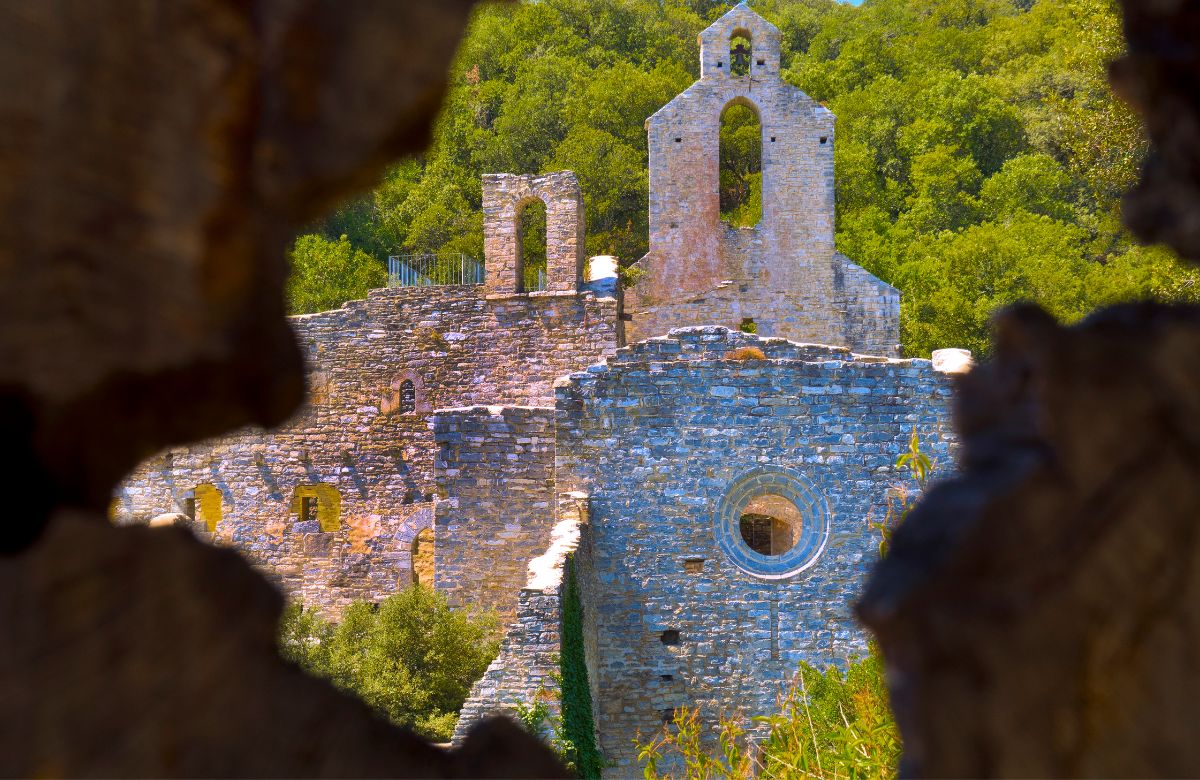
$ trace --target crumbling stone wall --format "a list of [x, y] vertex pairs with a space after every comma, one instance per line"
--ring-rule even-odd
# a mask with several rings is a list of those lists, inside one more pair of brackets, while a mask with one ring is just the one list
[[437, 485], [446, 498], [435, 506], [435, 563], [437, 588], [453, 606], [492, 608], [507, 622], [518, 614], [519, 596], [528, 579], [528, 562], [546, 550], [554, 524], [554, 410], [550, 408], [494, 407], [442, 410], [433, 417], [432, 427], [438, 447]]
[[[113, 509], [119, 522], [143, 522], [162, 512], [182, 512], [198, 485], [212, 485], [221, 493], [221, 518], [210, 538], [240, 549], [289, 592], [332, 614], [352, 599], [377, 600], [412, 582], [411, 555], [414, 536], [432, 523], [435, 444], [428, 417], [435, 408], [480, 403], [548, 404], [556, 376], [588, 366], [617, 349], [617, 301], [588, 292], [531, 294], [489, 299], [482, 285], [381, 289], [338, 310], [291, 318], [309, 367], [309, 402], [292, 420], [276, 430], [249, 429], [215, 440], [172, 449], [144, 463], [118, 488]], [[332, 486], [340, 499], [340, 528], [332, 530], [298, 520], [296, 490], [307, 485]], [[398, 393], [404, 381], [414, 382], [415, 409], [404, 413]]]
[[[563, 587], [567, 557], [578, 547], [581, 525], [578, 515], [559, 523], [554, 527], [546, 551], [528, 563], [528, 579], [519, 590], [515, 619], [506, 633], [500, 652], [485, 674], [474, 686], [461, 712], [452, 741], [458, 745], [479, 721], [493, 714], [515, 714], [515, 705], [530, 707], [539, 702], [545, 703], [548, 720], [542, 725], [548, 729], [561, 715], [561, 697], [559, 675], [559, 661], [562, 637]], [[549, 731], [541, 736], [550, 738]]]
[[[646, 275], [626, 293], [629, 341], [662, 335], [679, 325], [718, 324], [737, 329], [743, 319], [753, 319], [760, 335], [847, 346], [858, 352], [891, 356], [899, 354], [899, 292], [834, 251], [834, 116], [780, 77], [780, 32], [742, 3], [730, 11], [701, 34], [701, 79], [647, 120], [650, 188], [650, 251], [637, 263]], [[736, 229], [721, 222], [718, 191], [720, 118], [725, 107], [737, 103], [756, 110], [762, 126], [762, 220], [756, 227]], [[744, 76], [730, 76], [729, 43], [735, 34], [751, 38], [750, 73]]]
[[[559, 381], [557, 390], [556, 489], [589, 494], [592, 573], [580, 572], [585, 615], [592, 615], [593, 669], [603, 753], [617, 763], [617, 775], [637, 771], [633, 739], [655, 733], [678, 705], [699, 706], [710, 723], [723, 714], [745, 717], [771, 712], [799, 662], [838, 663], [866, 646], [849, 608], [877, 554], [879, 537], [867, 524], [885, 518], [888, 489], [898, 483], [914, 487], [892, 466], [915, 430], [942, 476], [954, 470], [954, 439], [947, 416], [952, 382], [926, 361], [859, 357], [844, 349], [753, 337], [720, 327], [687, 328], [625, 348], [607, 362]], [[798, 546], [777, 558], [752, 555], [736, 532], [738, 501], [766, 492], [790, 498], [805, 516]], [[759, 347], [765, 360], [735, 350]]]
[[484, 174], [482, 189], [486, 286], [491, 295], [508, 295], [523, 291], [523, 270], [519, 223], [522, 209], [533, 200], [542, 200], [546, 207], [546, 290], [553, 292], [573, 291], [581, 288], [583, 279], [584, 208], [581, 190], [574, 172], [562, 171], [543, 175]]

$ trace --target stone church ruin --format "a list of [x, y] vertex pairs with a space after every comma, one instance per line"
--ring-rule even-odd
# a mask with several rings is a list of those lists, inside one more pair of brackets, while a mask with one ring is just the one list
[[[636, 767], [633, 738], [657, 731], [678, 706], [700, 704], [711, 717], [768, 713], [800, 660], [829, 664], [866, 649], [849, 607], [877, 553], [878, 538], [867, 524], [885, 514], [888, 488], [901, 478], [892, 466], [914, 432], [942, 470], [952, 469], [955, 443], [948, 421], [952, 379], [930, 361], [898, 358], [899, 293], [834, 250], [834, 116], [780, 77], [780, 31], [740, 4], [701, 34], [701, 79], [647, 120], [650, 156], [650, 251], [636, 263], [645, 272], [634, 286], [622, 291], [610, 263], [583, 259], [583, 196], [572, 172], [483, 177], [484, 283], [390, 287], [334, 310], [290, 319], [308, 366], [308, 400], [302, 411], [275, 430], [255, 428], [165, 452], [143, 463], [116, 491], [111, 512], [119, 523], [185, 523], [197, 534], [238, 550], [290, 594], [333, 616], [353, 599], [379, 600], [416, 582], [433, 585], [454, 605], [494, 608], [509, 625], [503, 648], [465, 706], [456, 740], [482, 715], [528, 702], [556, 686], [563, 572], [569, 558], [579, 585], [585, 651], [600, 748], [621, 774]], [[720, 221], [717, 191], [719, 118], [732, 103], [755, 110], [762, 124], [762, 221], [753, 228], [733, 228]], [[547, 259], [543, 289], [528, 289], [518, 227], [521, 210], [534, 200], [546, 204]], [[758, 334], [738, 331], [750, 319]]]

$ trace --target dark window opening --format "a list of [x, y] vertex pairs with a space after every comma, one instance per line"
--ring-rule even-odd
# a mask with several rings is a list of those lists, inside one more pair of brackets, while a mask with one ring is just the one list
[[674, 678], [672, 674], [660, 674], [660, 680], [666, 682], [673, 681]]
[[799, 509], [790, 500], [778, 495], [766, 494], [757, 497], [748, 503], [742, 511], [739, 521], [739, 530], [741, 538], [750, 549], [763, 556], [778, 556], [786, 553], [796, 546], [800, 537], [803, 519]]
[[546, 204], [538, 198], [521, 205], [518, 212], [517, 251], [518, 258], [517, 267], [519, 290], [523, 292], [544, 290], [546, 285], [547, 249]]
[[669, 725], [675, 721], [675, 708], [667, 708], [660, 711], [664, 725]]
[[730, 59], [731, 65], [730, 72], [731, 76], [743, 76], [748, 75], [752, 56], [752, 46], [749, 33], [742, 31], [735, 31], [730, 40]]
[[406, 380], [401, 383], [400, 390], [400, 398], [399, 409], [400, 413], [414, 413], [416, 408], [415, 399], [415, 386], [413, 380]]
[[682, 139], [681, 137], [677, 137], [674, 139], [675, 143], [681, 143]]
[[828, 137], [820, 137], [820, 142], [822, 145], [827, 144], [828, 140]]
[[195, 498], [187, 498], [184, 502], [184, 513], [190, 520], [194, 521], [196, 518], [196, 502]]
[[757, 66], [761, 67], [765, 66], [765, 61], [766, 60], [760, 59], [756, 61]]
[[679, 630], [667, 630], [662, 632], [660, 639], [662, 644], [670, 646], [675, 646], [680, 644], [681, 640], [681, 636]]
[[771, 142], [774, 143], [776, 142], [776, 137], [774, 136], [773, 135], [770, 139]]
[[704, 565], [704, 558], [693, 558], [684, 560], [684, 569], [686, 573], [695, 574], [702, 573]]
[[751, 227], [758, 224], [762, 215], [762, 126], [757, 111], [744, 103], [733, 103], [723, 111], [720, 119], [719, 156], [719, 195], [721, 218], [732, 227]]
[[318, 500], [316, 497], [305, 496], [300, 498], [299, 521], [304, 522], [316, 521], [318, 516], [317, 514]]
[[716, 65], [717, 68], [721, 68], [723, 67], [723, 63], [722, 61], [718, 61]]

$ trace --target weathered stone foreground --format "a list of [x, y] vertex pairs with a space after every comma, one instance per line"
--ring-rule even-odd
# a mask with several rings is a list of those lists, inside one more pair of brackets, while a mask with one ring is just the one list
[[104, 514], [116, 482], [139, 461], [166, 446], [286, 419], [300, 404], [303, 388], [301, 356], [283, 315], [284, 250], [293, 233], [357, 190], [371, 185], [387, 162], [423, 147], [470, 4], [464, 0], [344, 3], [321, 0], [283, 0], [98, 3], [53, 0], [0, 7], [0, 203], [0, 427], [14, 490], [6, 501], [0, 565], [0, 701], [0, 773], [15, 776], [555, 776], [563, 771], [538, 742], [503, 724], [493, 724], [450, 755], [371, 717], [359, 703], [281, 662], [272, 642], [281, 599], [241, 558], [176, 531], [111, 527]]

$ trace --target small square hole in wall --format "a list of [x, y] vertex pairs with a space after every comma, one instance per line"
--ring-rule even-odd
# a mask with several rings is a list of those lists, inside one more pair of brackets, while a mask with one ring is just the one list
[[681, 137], [677, 137], [674, 139], [675, 143], [681, 143], [682, 139]]
[[765, 66], [765, 60], [760, 59], [758, 60], [757, 61], [757, 65], [761, 67], [761, 66]]
[[723, 62], [719, 61], [718, 61], [716, 65], [716, 67], [721, 68], [723, 67]]
[[684, 560], [684, 572], [691, 574], [698, 574], [703, 572], [704, 564], [704, 558], [693, 558]]
[[660, 711], [662, 718], [663, 725], [668, 725], [673, 723], [675, 719], [675, 708], [667, 708]]
[[776, 142], [776, 138], [777, 137], [773, 136], [769, 139], [772, 143]]
[[821, 137], [819, 142], [823, 145], [827, 143], [829, 138], [825, 137]]
[[663, 645], [672, 646], [680, 645], [681, 639], [680, 631], [671, 629], [673, 630], [664, 630], [660, 636], [660, 640]]
[[669, 682], [675, 680], [672, 674], [660, 674], [660, 680], [664, 682]]

